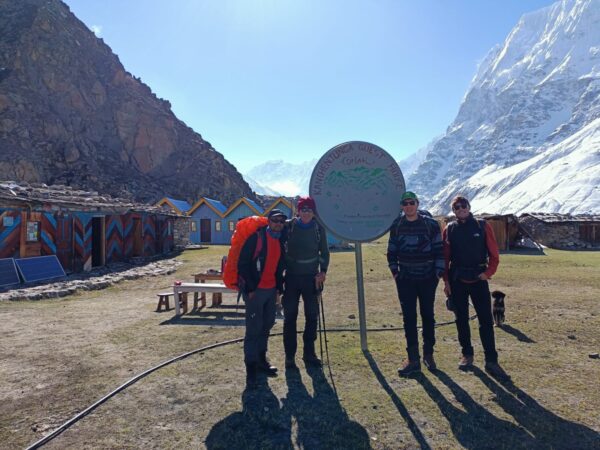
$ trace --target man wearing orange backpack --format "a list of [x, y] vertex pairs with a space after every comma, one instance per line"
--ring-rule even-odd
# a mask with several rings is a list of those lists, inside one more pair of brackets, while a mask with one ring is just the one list
[[274, 209], [269, 212], [267, 226], [263, 226], [246, 240], [240, 252], [237, 269], [239, 278], [238, 285], [246, 306], [245, 313], [246, 328], [244, 342], [244, 357], [246, 368], [246, 382], [248, 389], [256, 387], [258, 370], [264, 372], [269, 376], [277, 376], [277, 368], [271, 365], [266, 357], [269, 333], [275, 322], [276, 306], [276, 298], [283, 290], [284, 247], [280, 237], [287, 217], [281, 210]]

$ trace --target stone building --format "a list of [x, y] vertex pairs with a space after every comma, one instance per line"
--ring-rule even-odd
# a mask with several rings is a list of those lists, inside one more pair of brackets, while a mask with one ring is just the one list
[[596, 214], [586, 214], [576, 215], [552, 213], [523, 213], [519, 218], [519, 223], [531, 236], [536, 241], [548, 247], [562, 249], [600, 249], [600, 215]]

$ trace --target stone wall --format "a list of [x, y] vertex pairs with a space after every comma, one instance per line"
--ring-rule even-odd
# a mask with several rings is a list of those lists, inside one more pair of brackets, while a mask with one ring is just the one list
[[191, 243], [190, 240], [190, 217], [177, 217], [174, 222], [174, 245], [176, 249], [182, 249]]
[[560, 249], [587, 249], [600, 248], [588, 242], [584, 241], [580, 238], [579, 222], [560, 222], [548, 223], [529, 216], [519, 219], [520, 223], [537, 242], [548, 247]]

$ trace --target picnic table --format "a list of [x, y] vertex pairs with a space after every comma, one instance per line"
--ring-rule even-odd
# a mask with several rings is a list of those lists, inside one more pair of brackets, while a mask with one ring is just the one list
[[[181, 283], [173, 285], [174, 299], [178, 299], [180, 294], [186, 294], [190, 292], [199, 293], [237, 293], [237, 291], [226, 287], [224, 284], [214, 283]], [[181, 315], [180, 310], [180, 302], [176, 301], [175, 303], [176, 315], [177, 316]]]
[[[217, 281], [222, 284], [222, 272], [212, 271], [207, 271], [194, 274], [194, 283], [205, 283], [208, 281]], [[200, 292], [194, 292], [194, 307], [197, 307], [198, 301], [200, 301], [202, 307], [206, 307], [206, 292], [202, 291]], [[216, 306], [222, 303], [222, 292], [213, 292], [212, 297], [212, 302], [211, 306]]]

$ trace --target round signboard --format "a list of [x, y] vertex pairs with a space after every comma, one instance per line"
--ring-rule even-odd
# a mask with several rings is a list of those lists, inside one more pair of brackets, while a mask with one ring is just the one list
[[358, 141], [353, 141], [338, 145], [330, 150], [320, 159], [312, 173], [309, 189], [310, 196], [315, 200], [319, 217], [328, 230], [342, 239], [355, 242], [371, 241], [385, 234], [401, 210], [400, 198], [405, 190], [405, 182], [401, 171], [396, 161], [385, 151], [374, 144]]

